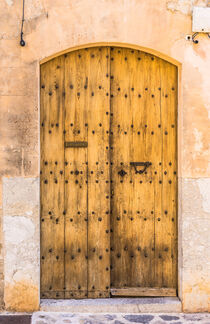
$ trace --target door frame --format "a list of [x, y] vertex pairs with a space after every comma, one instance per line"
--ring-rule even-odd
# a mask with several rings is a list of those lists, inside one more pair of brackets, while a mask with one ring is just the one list
[[[178, 297], [182, 300], [182, 279], [181, 256], [181, 211], [182, 213], [181, 204], [181, 197], [182, 197], [180, 180], [181, 182], [181, 170], [180, 163], [182, 154], [181, 150], [182, 144], [181, 130], [183, 123], [183, 115], [181, 107], [183, 106], [182, 101], [182, 87], [181, 80], [182, 64], [175, 59], [167, 55], [157, 51], [150, 48], [144, 47], [137, 45], [128, 43], [114, 42], [99, 42], [95, 43], [91, 43], [75, 46], [58, 52], [54, 54], [40, 60], [39, 63], [39, 92], [38, 96], [39, 102], [39, 110], [38, 108], [39, 116], [38, 115], [39, 123], [39, 127], [38, 125], [39, 133], [39, 175], [40, 173], [40, 162], [41, 152], [40, 129], [40, 79], [41, 65], [55, 58], [64, 54], [69, 53], [81, 49], [96, 47], [116, 47], [127, 48], [142, 51], [146, 53], [151, 54], [160, 58], [176, 66], [178, 75], [177, 76], [178, 83], [177, 100], [177, 145], [176, 149], [177, 153], [177, 241], [177, 251], [178, 249], [177, 258], [177, 293]], [[40, 184], [39, 187], [39, 221], [41, 212], [40, 203]], [[39, 272], [41, 275], [41, 265], [39, 259]], [[41, 232], [40, 230], [39, 241], [41, 245]], [[40, 287], [41, 281], [39, 281], [39, 292], [41, 291]]]

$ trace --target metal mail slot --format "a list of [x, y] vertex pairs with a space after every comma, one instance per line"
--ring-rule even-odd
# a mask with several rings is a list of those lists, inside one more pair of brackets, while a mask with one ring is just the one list
[[65, 142], [65, 148], [69, 148], [73, 147], [78, 148], [88, 147], [88, 142], [76, 141], [78, 142], [74, 141], [76, 142]]

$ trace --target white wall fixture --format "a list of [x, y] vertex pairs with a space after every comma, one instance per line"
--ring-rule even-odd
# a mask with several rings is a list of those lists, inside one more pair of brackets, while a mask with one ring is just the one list
[[193, 7], [192, 27], [192, 31], [195, 32], [210, 33], [210, 7], [200, 7], [194, 6], [196, 7]]

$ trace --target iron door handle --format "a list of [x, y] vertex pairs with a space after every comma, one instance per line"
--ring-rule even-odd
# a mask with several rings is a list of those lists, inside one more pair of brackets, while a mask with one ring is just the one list
[[[134, 167], [136, 174], [143, 174], [150, 165], [152, 165], [152, 163], [147, 161], [148, 162], [130, 162], [130, 165]], [[143, 166], [144, 168], [140, 170], [137, 170], [137, 166]]]

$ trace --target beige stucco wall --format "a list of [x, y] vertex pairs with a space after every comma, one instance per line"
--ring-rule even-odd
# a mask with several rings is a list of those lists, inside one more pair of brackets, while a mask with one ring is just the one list
[[191, 34], [191, 13], [193, 5], [208, 6], [208, 0], [62, 0], [26, 0], [24, 34], [26, 47], [19, 47], [19, 39], [22, 5], [20, 0], [1, 0], [0, 5], [0, 66], [1, 72], [0, 95], [0, 155], [1, 161], [0, 168], [3, 179], [3, 196], [3, 216], [0, 221], [3, 225], [0, 248], [3, 240], [3, 249], [0, 262], [0, 279], [2, 283], [3, 274], [1, 265], [4, 255], [4, 300], [6, 308], [19, 311], [31, 311], [39, 308], [39, 183], [39, 61], [49, 56], [75, 46], [100, 42], [126, 43], [147, 48], [161, 53], [163, 57], [167, 56], [179, 63], [179, 217], [179, 293], [183, 303], [183, 311], [206, 311], [210, 309], [210, 246], [208, 233], [210, 226], [210, 154], [209, 150], [210, 136], [210, 93], [209, 89], [210, 79], [210, 39], [205, 35], [198, 35], [199, 43], [197, 45], [185, 40], [186, 34]]

